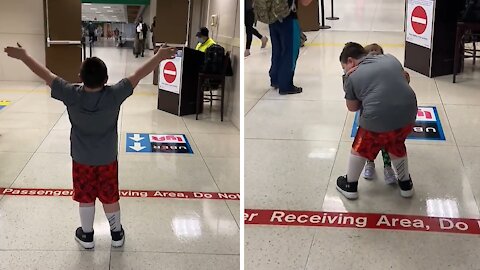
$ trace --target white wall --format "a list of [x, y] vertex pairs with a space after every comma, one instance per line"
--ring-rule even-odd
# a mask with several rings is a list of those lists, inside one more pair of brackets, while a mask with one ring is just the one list
[[16, 60], [7, 57], [3, 50], [7, 46], [12, 46], [19, 42], [22, 46], [28, 50], [29, 54], [42, 63], [45, 64], [44, 26], [43, 7], [43, 1], [39, 0], [16, 0], [12, 1], [6, 0], [0, 0], [0, 80], [17, 81], [41, 81], [26, 68], [23, 64]]
[[[227, 50], [231, 51], [234, 76], [227, 79], [226, 91], [227, 95], [226, 101], [227, 116], [236, 127], [240, 128], [240, 107], [243, 103], [240, 99], [240, 63], [241, 59], [240, 50], [240, 0], [204, 0], [204, 5], [208, 11], [207, 20], [204, 25], [208, 27], [213, 38], [216, 41]], [[215, 27], [210, 26], [211, 19], [211, 15], [217, 15], [218, 19], [218, 25]]]

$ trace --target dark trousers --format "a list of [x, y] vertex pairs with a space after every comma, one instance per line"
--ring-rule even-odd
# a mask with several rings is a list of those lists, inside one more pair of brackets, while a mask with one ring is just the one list
[[245, 38], [247, 39], [246, 44], [246, 48], [248, 51], [251, 47], [252, 40], [254, 35], [260, 39], [263, 37], [257, 30], [253, 27], [255, 22], [255, 16], [254, 11], [255, 10], [252, 9], [245, 11], [245, 25], [247, 37]]
[[272, 50], [271, 67], [269, 72], [272, 86], [278, 87], [280, 92], [284, 92], [293, 90], [293, 79], [300, 48], [300, 27], [297, 19], [289, 17], [280, 22], [278, 21], [270, 25], [269, 25]]

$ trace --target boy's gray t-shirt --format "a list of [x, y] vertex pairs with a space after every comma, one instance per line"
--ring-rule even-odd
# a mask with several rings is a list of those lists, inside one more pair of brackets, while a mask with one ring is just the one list
[[112, 86], [105, 86], [101, 91], [95, 92], [85, 92], [83, 85], [73, 85], [58, 77], [53, 82], [51, 88], [51, 94], [52, 98], [62, 101], [67, 107], [70, 121], [72, 125], [70, 137], [71, 143], [71, 155], [74, 161], [86, 165], [106, 165], [112, 163], [117, 159], [118, 151], [118, 141], [117, 124], [121, 105], [129, 96], [133, 94], [133, 87], [128, 79], [124, 79]]
[[393, 56], [388, 54], [386, 55], [369, 55], [362, 59], [356, 71], [355, 71], [346, 78], [344, 83], [345, 99], [350, 100], [357, 100], [361, 101], [361, 109], [359, 123], [360, 127], [373, 132], [386, 132], [401, 128], [414, 123], [417, 115], [417, 103], [416, 96], [413, 90], [405, 79], [403, 65]]

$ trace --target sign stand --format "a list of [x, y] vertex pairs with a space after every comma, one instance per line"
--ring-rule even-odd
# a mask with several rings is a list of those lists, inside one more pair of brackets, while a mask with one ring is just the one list
[[204, 60], [204, 53], [185, 47], [181, 47], [177, 56], [175, 59], [162, 61], [158, 74], [158, 100], [157, 109], [179, 116], [191, 114], [195, 114], [196, 110], [196, 99], [198, 88], [198, 75]]
[[458, 2], [447, 0], [406, 0], [405, 37], [406, 41], [405, 48], [405, 67], [406, 67], [429, 77], [434, 77], [446, 75], [453, 73], [453, 65], [455, 41], [456, 26], [459, 9]]
[[331, 16], [326, 18], [328, 20], [339, 20], [339, 17], [334, 16], [334, 0], [331, 0]]

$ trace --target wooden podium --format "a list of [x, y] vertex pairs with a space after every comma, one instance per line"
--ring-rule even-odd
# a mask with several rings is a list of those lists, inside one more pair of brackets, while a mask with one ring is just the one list
[[302, 31], [306, 32], [311, 31], [317, 31], [320, 29], [319, 8], [319, 0], [313, 0], [310, 5], [306, 6], [304, 6], [300, 4], [297, 6], [297, 13], [299, 20], [300, 26]]
[[179, 51], [175, 59], [162, 61], [159, 67], [154, 74], [154, 84], [158, 84], [158, 98], [157, 109], [179, 116], [197, 113], [196, 110], [198, 83], [198, 74], [204, 61], [204, 53], [186, 47], [188, 39], [188, 28], [190, 20], [190, 13], [189, 15], [191, 1], [187, 0], [162, 0], [157, 2], [156, 13], [157, 18], [155, 32], [156, 45], [157, 47], [165, 43], [169, 46], [176, 47]]
[[406, 67], [429, 77], [434, 77], [452, 74], [453, 72], [455, 47], [456, 27], [458, 18], [465, 1], [437, 0], [431, 0], [427, 1], [421, 0], [406, 0], [406, 7], [405, 26], [406, 31], [405, 58], [404, 62]]
[[196, 113], [196, 107], [198, 87], [198, 75], [204, 60], [204, 53], [186, 47], [180, 49], [181, 51], [181, 56], [177, 56], [175, 60], [166, 60], [161, 63], [159, 70], [158, 100], [157, 109], [179, 116], [187, 115]]

